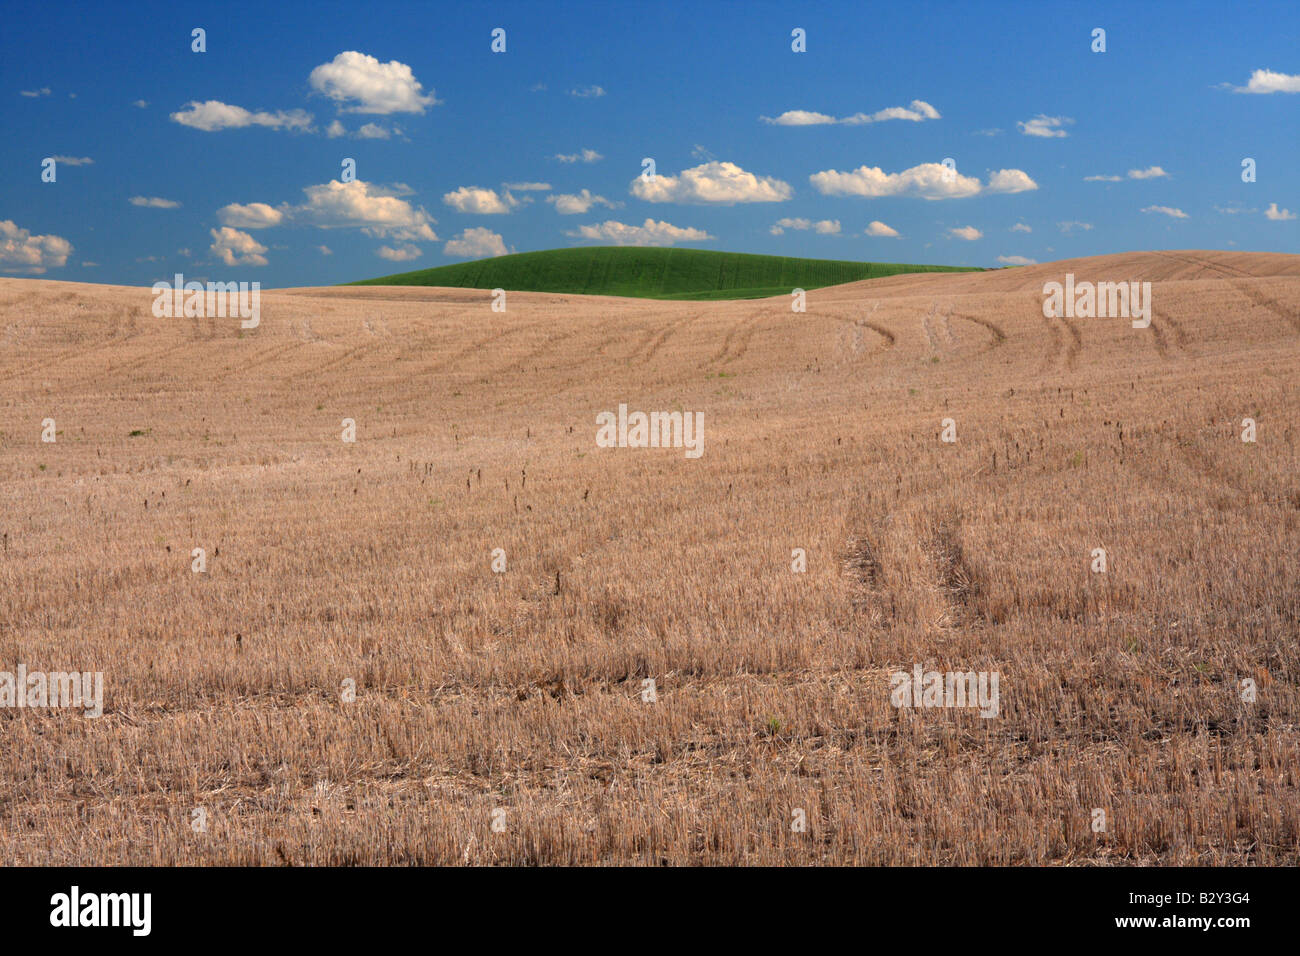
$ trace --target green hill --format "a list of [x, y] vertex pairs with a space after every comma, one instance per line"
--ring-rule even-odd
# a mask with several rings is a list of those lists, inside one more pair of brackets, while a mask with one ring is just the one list
[[743, 299], [788, 294], [796, 287], [808, 290], [842, 283], [903, 273], [981, 271], [965, 267], [896, 264], [796, 258], [690, 249], [631, 247], [582, 247], [515, 254], [358, 281], [350, 285], [412, 285], [626, 296], [665, 299]]

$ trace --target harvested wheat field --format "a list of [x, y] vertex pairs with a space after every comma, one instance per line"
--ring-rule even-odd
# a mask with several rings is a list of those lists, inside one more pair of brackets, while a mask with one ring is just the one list
[[[148, 289], [0, 279], [0, 669], [103, 671], [104, 715], [0, 708], [0, 859], [9, 864], [1293, 864], [1300, 862], [1300, 394], [1300, 256], [1200, 251], [1126, 254], [985, 273], [906, 275], [809, 291], [803, 315], [784, 297], [738, 302], [674, 302], [513, 292], [499, 314], [486, 291], [375, 286], [264, 292], [260, 327], [241, 333], [237, 319], [154, 319]], [[1068, 272], [1084, 279], [1152, 281], [1151, 328], [1120, 318], [1044, 319], [1042, 286]], [[701, 413], [704, 451], [597, 447], [596, 415], [619, 408]], [[998, 674], [999, 711], [893, 705], [890, 674], [921, 669]]]

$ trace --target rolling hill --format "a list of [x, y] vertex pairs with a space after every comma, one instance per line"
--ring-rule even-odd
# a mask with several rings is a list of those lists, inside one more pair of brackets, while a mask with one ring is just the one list
[[[0, 829], [0, 859], [26, 865], [1007, 865], [1294, 865], [1300, 861], [1300, 641], [1300, 430], [1294, 426], [1300, 358], [1300, 255], [1173, 250], [1116, 254], [979, 273], [906, 275], [812, 290], [800, 315], [788, 299], [682, 302], [519, 291], [499, 314], [481, 289], [341, 286], [264, 291], [257, 329], [220, 316], [154, 317], [150, 289], [0, 277], [0, 625], [6, 670], [103, 672], [103, 717], [0, 707]], [[1043, 315], [1042, 283], [1069, 272], [1085, 280], [1151, 281], [1152, 323]], [[999, 677], [996, 712], [895, 700], [896, 681], [917, 669]], [[597, 415], [690, 412], [702, 450], [599, 443]], [[194, 808], [206, 809], [207, 835], [191, 830]], [[1094, 809], [1105, 809], [1110, 830], [1093, 832]], [[810, 830], [790, 830], [798, 808]]]
[[854, 281], [908, 273], [983, 271], [964, 267], [810, 259], [688, 249], [630, 247], [584, 247], [522, 253], [357, 281], [350, 285], [457, 287], [685, 300], [762, 298], [790, 292], [793, 288], [813, 289]]

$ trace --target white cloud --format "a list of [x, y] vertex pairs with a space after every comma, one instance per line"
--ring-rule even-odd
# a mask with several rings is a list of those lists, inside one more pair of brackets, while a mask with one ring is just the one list
[[570, 236], [586, 239], [610, 241], [619, 246], [670, 246], [679, 241], [702, 241], [715, 238], [703, 230], [673, 226], [665, 221], [656, 221], [648, 217], [640, 227], [610, 220], [603, 223], [581, 226], [577, 232], [568, 232]]
[[997, 262], [1007, 265], [1029, 265], [1036, 264], [1038, 260], [1017, 255], [1009, 256], [997, 256]]
[[302, 109], [272, 112], [264, 111], [250, 111], [241, 107], [213, 100], [201, 103], [192, 100], [181, 110], [170, 114], [170, 119], [179, 124], [207, 132], [252, 126], [260, 126], [273, 129], [310, 130], [313, 116]]
[[24, 90], [20, 91], [20, 95], [24, 97], [33, 98], [43, 97], [51, 95], [51, 89], [47, 87], [43, 87], [36, 90]]
[[553, 204], [558, 213], [568, 215], [586, 213], [594, 206], [602, 205], [610, 208], [617, 208], [619, 204], [612, 202], [605, 197], [593, 194], [587, 189], [583, 188], [579, 194], [558, 194], [546, 197], [546, 202]]
[[503, 183], [503, 188], [507, 190], [520, 191], [548, 191], [552, 189], [551, 183], [542, 182], [524, 182]]
[[571, 164], [579, 162], [588, 163], [593, 163], [602, 159], [604, 157], [594, 149], [586, 148], [577, 153], [571, 154], [556, 154], [554, 158], [563, 163]]
[[386, 127], [375, 123], [366, 123], [359, 128], [356, 134], [357, 138], [362, 139], [388, 139], [393, 135], [393, 131]]
[[975, 135], [991, 137], [999, 135], [1004, 131], [1000, 128], [986, 128], [973, 131], [974, 136]]
[[177, 201], [156, 197], [133, 196], [129, 198], [129, 202], [135, 206], [152, 208], [171, 209], [180, 207], [181, 203]]
[[1290, 93], [1300, 93], [1300, 75], [1290, 75], [1264, 69], [1260, 69], [1253, 72], [1246, 86], [1242, 87], [1236, 87], [1229, 84], [1223, 84], [1237, 93], [1268, 94], [1277, 92]]
[[284, 213], [264, 203], [255, 202], [245, 205], [234, 203], [228, 204], [217, 211], [218, 220], [224, 225], [247, 229], [255, 229], [268, 228], [280, 225], [284, 218]]
[[897, 173], [888, 174], [878, 167], [862, 166], [850, 172], [841, 172], [832, 169], [813, 174], [810, 179], [815, 188], [823, 194], [877, 198], [889, 196], [907, 196], [932, 200], [963, 198], [984, 193], [1012, 193], [1038, 189], [1037, 185], [1024, 171], [1013, 169], [991, 172], [988, 186], [983, 186], [977, 177], [965, 176], [938, 163], [925, 163]]
[[395, 60], [382, 64], [377, 58], [355, 51], [340, 52], [332, 61], [315, 67], [308, 78], [312, 88], [339, 103], [341, 111], [385, 115], [400, 112], [422, 114], [427, 107], [438, 103], [433, 90], [426, 95], [422, 93], [423, 86], [414, 76], [411, 67]]
[[760, 115], [760, 120], [771, 125], [794, 126], [827, 125], [835, 124], [839, 121], [833, 116], [818, 112], [802, 110], [789, 110], [774, 118]]
[[1296, 214], [1284, 208], [1279, 210], [1277, 203], [1274, 202], [1266, 209], [1264, 214], [1267, 219], [1275, 221], [1281, 221], [1294, 220], [1297, 218]]
[[324, 245], [318, 245], [317, 248], [323, 256], [327, 256], [334, 255], [332, 251], [328, 246]]
[[1004, 193], [1009, 194], [1035, 190], [1039, 187], [1023, 170], [1013, 169], [1003, 169], [991, 173], [985, 190], [990, 193]]
[[306, 203], [286, 211], [294, 221], [327, 229], [360, 227], [365, 234], [377, 238], [388, 238], [400, 241], [438, 240], [431, 226], [434, 221], [422, 207], [415, 207], [389, 190], [360, 180], [345, 183], [332, 179], [329, 183], [304, 188]]
[[346, 128], [338, 119], [334, 119], [326, 129], [326, 133], [329, 138], [337, 138], [346, 135]]
[[1181, 209], [1159, 205], [1151, 205], [1140, 210], [1145, 213], [1156, 213], [1166, 215], [1172, 218], [1184, 219], [1189, 217]]
[[509, 213], [511, 209], [520, 204], [507, 190], [500, 197], [495, 190], [468, 185], [444, 194], [442, 202], [462, 213], [487, 215]]
[[422, 250], [414, 245], [407, 244], [396, 247], [381, 246], [376, 253], [379, 257], [396, 262], [406, 262], [422, 256]]
[[858, 113], [838, 119], [828, 114], [804, 110], [789, 110], [776, 117], [760, 116], [760, 120], [771, 125], [792, 126], [827, 125], [833, 124], [848, 125], [861, 125], [890, 120], [904, 120], [919, 122], [929, 119], [940, 119], [940, 115], [934, 107], [925, 101], [913, 100], [909, 107], [894, 107], [882, 109], [872, 114]]
[[1246, 213], [1253, 213], [1259, 211], [1255, 208], [1247, 208], [1237, 203], [1234, 203], [1226, 207], [1221, 207], [1217, 205], [1213, 207], [1218, 213], [1229, 215], [1234, 215]]
[[444, 253], [448, 255], [467, 258], [476, 258], [501, 256], [507, 253], [502, 236], [482, 227], [465, 229], [459, 236], [447, 242], [444, 247]]
[[1050, 117], [1041, 114], [1027, 121], [1018, 121], [1017, 125], [1024, 135], [1037, 137], [1054, 138], [1063, 138], [1068, 135], [1062, 127], [1066, 125], [1073, 124], [1074, 120], [1066, 117]]
[[1068, 234], [1076, 230], [1083, 231], [1092, 231], [1093, 225], [1089, 223], [1078, 221], [1063, 221], [1057, 223], [1058, 227], [1062, 233]]
[[[1145, 169], [1130, 169], [1127, 173], [1127, 179], [1140, 180], [1169, 177], [1169, 173], [1159, 166], [1152, 166]], [[1085, 177], [1084, 181], [1120, 182], [1125, 178], [1117, 175], [1094, 175]]]
[[44, 274], [47, 269], [64, 267], [74, 247], [67, 239], [53, 235], [33, 235], [27, 230], [20, 228], [11, 220], [0, 220], [0, 270], [8, 272], [25, 272], [33, 274]]
[[569, 95], [578, 98], [596, 98], [605, 96], [605, 91], [600, 85], [590, 85], [577, 87], [568, 91]]
[[143, 99], [139, 99], [135, 101], [131, 104], [137, 107], [143, 109], [148, 108], [149, 102]]
[[774, 225], [769, 230], [772, 235], [782, 235], [786, 229], [805, 231], [811, 230], [821, 234], [839, 234], [842, 226], [838, 220], [828, 220], [814, 221], [804, 218], [782, 218]]
[[1019, 232], [1032, 233], [1032, 229], [1029, 225], [1022, 223], [1018, 223], [1010, 227], [1010, 231]]
[[77, 157], [58, 155], [53, 157], [57, 164], [75, 167], [94, 164], [94, 160], [89, 157]]
[[981, 239], [984, 233], [972, 226], [949, 228], [948, 233], [950, 237], [970, 241]]
[[880, 221], [871, 221], [865, 230], [865, 234], [874, 237], [898, 237], [900, 234], [896, 230]]
[[214, 240], [209, 250], [220, 258], [228, 266], [265, 266], [269, 263], [263, 254], [268, 250], [246, 233], [224, 225], [220, 230], [212, 229], [210, 233]]
[[774, 202], [788, 200], [794, 192], [789, 184], [775, 178], [758, 176], [748, 172], [733, 163], [713, 161], [684, 171], [678, 176], [658, 175], [650, 181], [639, 177], [632, 182], [631, 193], [638, 198], [651, 202], [665, 202], [691, 204], [719, 204], [726, 205], [751, 202]]

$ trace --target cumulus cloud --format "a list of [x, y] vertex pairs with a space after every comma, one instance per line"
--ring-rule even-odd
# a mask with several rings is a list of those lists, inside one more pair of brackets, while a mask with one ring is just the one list
[[579, 194], [558, 194], [547, 197], [546, 202], [553, 204], [558, 213], [567, 215], [587, 213], [593, 206], [601, 205], [611, 208], [617, 208], [619, 204], [612, 202], [603, 196], [592, 194], [589, 190], [584, 188]]
[[148, 107], [148, 101], [143, 99], [139, 99], [135, 101], [131, 104], [137, 107], [143, 109]]
[[20, 91], [20, 95], [24, 97], [33, 98], [43, 97], [51, 95], [52, 90], [48, 87], [43, 87], [36, 90], [24, 90]]
[[1007, 265], [1029, 265], [1036, 264], [1037, 260], [1018, 255], [1011, 255], [1009, 256], [998, 256], [997, 261], [1002, 264]]
[[771, 125], [794, 126], [829, 125], [837, 123], [836, 117], [822, 113], [804, 110], [789, 110], [776, 117], [759, 116], [760, 120]]
[[859, 112], [845, 117], [839, 118], [823, 113], [804, 110], [789, 110], [775, 117], [759, 116], [760, 120], [771, 125], [792, 126], [827, 125], [835, 124], [844, 125], [861, 125], [890, 120], [906, 120], [916, 122], [941, 118], [939, 112], [929, 103], [919, 100], [913, 100], [909, 107], [894, 107], [886, 108], [870, 114]]
[[310, 130], [313, 116], [302, 109], [272, 112], [266, 111], [250, 111], [241, 107], [213, 100], [202, 102], [192, 101], [179, 111], [170, 114], [170, 119], [178, 124], [207, 132], [252, 126], [302, 131]]
[[323, 256], [328, 256], [333, 255], [333, 251], [329, 247], [325, 245], [318, 245], [317, 248]]
[[563, 163], [570, 164], [579, 162], [586, 163], [594, 163], [604, 157], [594, 149], [586, 148], [577, 153], [571, 154], [556, 154], [554, 158]]
[[[361, 125], [355, 136], [360, 139], [389, 139], [395, 131], [374, 122]], [[399, 134], [401, 130], [396, 130]]]
[[1061, 221], [1056, 224], [1062, 233], [1067, 234], [1076, 231], [1089, 231], [1093, 229], [1093, 225], [1089, 223], [1078, 221]]
[[744, 170], [734, 163], [713, 161], [684, 171], [679, 176], [659, 175], [649, 181], [639, 177], [632, 182], [631, 193], [638, 198], [651, 202], [731, 205], [737, 203], [785, 201], [794, 193], [790, 185], [776, 178], [759, 176]]
[[821, 234], [839, 234], [842, 226], [838, 220], [823, 220], [815, 222], [805, 218], [782, 218], [768, 230], [773, 235], [782, 235], [786, 229], [805, 231], [811, 230]]
[[987, 187], [976, 177], [965, 176], [938, 163], [925, 163], [897, 173], [888, 174], [878, 167], [863, 166], [847, 173], [831, 169], [813, 174], [809, 179], [817, 190], [826, 195], [855, 196], [871, 198], [903, 196], [933, 200], [963, 198], [984, 193], [1014, 193], [1038, 189], [1037, 184], [1023, 171], [1015, 169], [992, 171]]
[[403, 262], [412, 260], [422, 255], [422, 250], [413, 245], [408, 244], [395, 247], [382, 246], [375, 252], [379, 257], [396, 262]]
[[1145, 213], [1156, 213], [1165, 215], [1173, 218], [1184, 219], [1189, 217], [1180, 209], [1161, 205], [1152, 205], [1140, 209]]
[[1015, 223], [1010, 229], [1010, 231], [1019, 232], [1032, 233], [1032, 229], [1029, 225], [1022, 223]]
[[219, 257], [228, 266], [265, 266], [269, 263], [264, 254], [268, 249], [259, 243], [249, 234], [224, 225], [221, 229], [211, 229], [210, 233], [214, 240], [210, 247], [210, 251]]
[[223, 225], [248, 229], [268, 228], [281, 225], [304, 225], [323, 229], [358, 228], [371, 237], [392, 239], [405, 242], [438, 240], [431, 226], [436, 221], [421, 207], [415, 207], [401, 197], [410, 193], [410, 188], [400, 183], [385, 187], [359, 180], [344, 182], [332, 180], [328, 183], [304, 188], [305, 201], [297, 206], [284, 203], [277, 207], [259, 202], [244, 204], [232, 203], [218, 210], [218, 216]]
[[260, 229], [278, 226], [283, 222], [285, 213], [264, 203], [255, 202], [246, 205], [235, 203], [228, 204], [217, 211], [218, 220], [224, 225], [240, 228]]
[[949, 237], [970, 241], [978, 240], [983, 237], [983, 232], [972, 226], [950, 228], [948, 232]]
[[26, 272], [32, 274], [44, 274], [47, 269], [64, 267], [74, 247], [67, 239], [53, 235], [33, 235], [27, 230], [20, 228], [11, 220], [0, 220], [0, 270], [8, 272]]
[[1023, 134], [1029, 136], [1049, 138], [1063, 138], [1068, 135], [1063, 126], [1073, 124], [1074, 120], [1066, 117], [1050, 117], [1041, 114], [1027, 121], [1018, 121], [1017, 125]]
[[415, 207], [389, 190], [360, 180], [344, 183], [332, 179], [329, 183], [305, 188], [306, 202], [288, 211], [294, 221], [327, 229], [360, 227], [366, 235], [403, 241], [436, 241], [437, 237], [430, 226], [434, 221], [422, 207]]
[[1264, 214], [1267, 219], [1277, 221], [1295, 220], [1298, 216], [1287, 209], [1279, 209], [1277, 203], [1274, 202], [1269, 205]]
[[542, 182], [524, 182], [503, 183], [503, 188], [507, 190], [520, 191], [548, 191], [552, 189], [551, 183]]
[[600, 85], [589, 85], [573, 88], [568, 91], [568, 95], [578, 98], [594, 98], [603, 97], [606, 91]]
[[1010, 194], [1036, 190], [1038, 185], [1022, 170], [1014, 169], [1003, 169], [991, 173], [985, 190], [990, 193], [1005, 193]]
[[468, 185], [444, 194], [442, 202], [462, 213], [487, 215], [492, 214], [505, 214], [520, 203], [506, 190], [503, 195], [498, 195], [495, 190]]
[[1268, 94], [1279, 92], [1286, 93], [1300, 93], [1300, 74], [1290, 75], [1265, 69], [1254, 70], [1251, 75], [1246, 86], [1240, 87], [1229, 84], [1222, 84], [1237, 93]]
[[482, 227], [465, 229], [459, 236], [447, 242], [444, 247], [444, 254], [454, 256], [468, 258], [492, 257], [506, 255], [507, 251], [502, 236]]
[[880, 221], [871, 221], [865, 230], [865, 234], [874, 237], [899, 237], [898, 231]]
[[337, 138], [346, 135], [346, 128], [338, 119], [334, 119], [326, 129], [326, 133], [329, 138]]
[[635, 226], [611, 220], [602, 223], [582, 226], [575, 232], [569, 232], [570, 236], [585, 239], [608, 241], [620, 246], [669, 246], [681, 241], [701, 241], [715, 238], [703, 230], [673, 226], [665, 221], [656, 221], [648, 217], [641, 226]]
[[377, 58], [355, 51], [340, 52], [332, 61], [315, 67], [309, 76], [309, 82], [313, 89], [334, 100], [343, 112], [374, 114], [410, 113], [423, 114], [427, 107], [438, 103], [433, 90], [424, 95], [422, 84], [415, 78], [411, 67], [396, 60], [382, 64]]
[[[1127, 179], [1140, 180], [1169, 177], [1169, 173], [1159, 166], [1152, 166], [1145, 169], [1130, 169], [1127, 173]], [[1124, 177], [1116, 175], [1095, 175], [1086, 177], [1083, 181], [1093, 181], [1116, 182], [1122, 181]]]
[[181, 207], [181, 203], [177, 201], [156, 197], [134, 196], [129, 198], [129, 202], [135, 206], [151, 208], [172, 209]]

